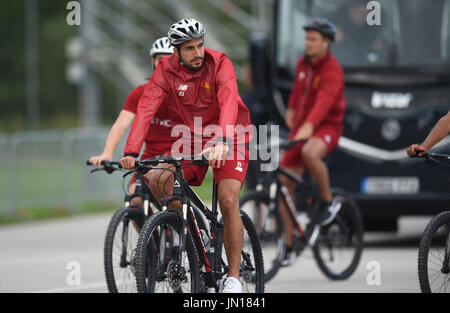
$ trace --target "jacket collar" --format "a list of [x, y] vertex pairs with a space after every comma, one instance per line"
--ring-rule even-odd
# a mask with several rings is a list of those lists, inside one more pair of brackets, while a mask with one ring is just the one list
[[309, 65], [314, 69], [320, 68], [326, 61], [330, 58], [331, 54], [330, 50], [328, 50], [326, 55], [320, 59], [313, 63], [309, 60], [309, 57], [305, 55], [304, 58], [304, 63], [305, 65]]

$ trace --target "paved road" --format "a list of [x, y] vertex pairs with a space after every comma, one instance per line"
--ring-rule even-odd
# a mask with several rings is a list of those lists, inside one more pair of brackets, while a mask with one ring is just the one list
[[[102, 254], [104, 234], [111, 214], [95, 215], [4, 227], [0, 228], [0, 292], [106, 292], [102, 263]], [[368, 246], [365, 250], [359, 268], [349, 280], [341, 282], [333, 282], [326, 279], [316, 266], [310, 252], [306, 252], [292, 267], [282, 269], [274, 279], [266, 285], [266, 292], [419, 292], [417, 278], [417, 248], [420, 235], [429, 218], [411, 218], [400, 221], [400, 235], [384, 234], [370, 234], [366, 236]], [[79, 285], [73, 285], [75, 276], [71, 275], [79, 264], [80, 276]], [[379, 276], [375, 275], [375, 267], [379, 267]], [[379, 278], [379, 284], [374, 284], [376, 278]]]

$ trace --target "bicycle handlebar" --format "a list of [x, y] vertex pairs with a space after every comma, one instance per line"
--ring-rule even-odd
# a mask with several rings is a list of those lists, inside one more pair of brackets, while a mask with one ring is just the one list
[[[440, 162], [435, 158], [450, 160], [450, 155], [444, 154], [433, 153], [429, 153], [424, 150], [415, 150], [416, 155], [414, 156], [409, 156], [412, 158], [424, 158], [429, 162], [434, 164], [438, 164]], [[417, 154], [425, 152], [423, 155], [420, 156]]]
[[[120, 162], [114, 161], [102, 161], [101, 164], [103, 166], [109, 166], [120, 165]], [[92, 166], [93, 164], [89, 161], [91, 160], [87, 160], [86, 163], [87, 166]]]
[[292, 148], [301, 143], [305, 143], [310, 139], [300, 139], [302, 140], [289, 141], [285, 143], [281, 143], [279, 144], [279, 148], [286, 150], [292, 149]]
[[[114, 161], [102, 161], [101, 164], [103, 166], [102, 168], [98, 168], [91, 170], [91, 173], [98, 171], [105, 171], [109, 174], [113, 174], [112, 173], [121, 169], [120, 162]], [[90, 166], [94, 165], [89, 161], [91, 160], [87, 160], [86, 163], [87, 166]]]
[[176, 165], [180, 164], [181, 161], [194, 161], [191, 163], [201, 166], [208, 165], [208, 161], [205, 157], [204, 155], [200, 154], [198, 155], [183, 156], [175, 157], [171, 156], [165, 157], [159, 157], [136, 162], [136, 165], [156, 165], [160, 164], [165, 163]]
[[[209, 161], [205, 157], [204, 155], [200, 154], [198, 155], [183, 156], [175, 157], [171, 156], [165, 157], [158, 157], [140, 161], [138, 159], [135, 164], [135, 170], [145, 173], [152, 169], [152, 168], [148, 166], [155, 166], [163, 163], [172, 164], [178, 167], [182, 165], [180, 161], [192, 161], [191, 165], [192, 164], [202, 167], [208, 165]], [[110, 174], [115, 171], [123, 169], [120, 162], [114, 161], [102, 161], [101, 164], [104, 167], [91, 170], [91, 172], [99, 171], [103, 170]], [[92, 163], [87, 159], [86, 164], [88, 166], [92, 166]]]

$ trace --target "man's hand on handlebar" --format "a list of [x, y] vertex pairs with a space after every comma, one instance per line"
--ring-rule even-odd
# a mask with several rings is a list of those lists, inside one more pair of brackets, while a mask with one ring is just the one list
[[427, 152], [429, 150], [424, 147], [417, 144], [412, 144], [407, 150], [407, 154], [411, 157], [420, 156], [418, 157], [424, 156]]
[[293, 141], [302, 140], [310, 138], [313, 134], [314, 130], [314, 128], [313, 124], [309, 122], [305, 122], [300, 128], [296, 134], [293, 139]]
[[89, 161], [92, 166], [97, 167], [101, 166], [102, 161], [111, 161], [113, 157], [110, 155], [104, 154], [102, 154], [98, 156], [91, 157]]
[[126, 157], [125, 157], [120, 160], [120, 164], [122, 168], [127, 170], [131, 170], [135, 169], [137, 158], [131, 157], [132, 156], [128, 156]]
[[208, 148], [204, 150], [201, 154], [204, 155], [208, 153], [209, 153], [208, 159], [210, 167], [215, 167], [219, 168], [224, 165], [225, 165], [226, 156], [229, 150], [228, 144], [224, 142], [219, 142], [213, 147]]

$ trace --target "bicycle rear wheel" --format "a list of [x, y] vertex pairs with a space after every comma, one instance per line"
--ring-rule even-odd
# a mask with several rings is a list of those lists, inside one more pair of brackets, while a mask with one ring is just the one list
[[446, 293], [450, 292], [450, 233], [450, 211], [447, 211], [435, 216], [429, 223], [425, 229], [421, 239], [418, 257], [418, 275], [420, 287], [423, 293]]
[[169, 211], [165, 211], [154, 215], [146, 221], [143, 227], [138, 240], [136, 255], [136, 279], [137, 291], [141, 293], [194, 293], [199, 292], [200, 285], [199, 270], [199, 265], [192, 238], [188, 233], [187, 238], [186, 247], [187, 257], [184, 268], [181, 265], [179, 256], [181, 252], [180, 245], [181, 224], [177, 215], [173, 214]]
[[338, 198], [342, 205], [335, 219], [329, 224], [321, 227], [319, 235], [315, 244], [312, 248], [315, 260], [321, 271], [329, 278], [335, 280], [343, 280], [349, 278], [355, 271], [359, 263], [363, 249], [363, 238], [364, 230], [361, 215], [356, 203], [343, 192], [336, 190], [332, 190], [333, 198]]
[[139, 230], [143, 223], [143, 218], [138, 207], [126, 207], [116, 212], [111, 219], [106, 234], [104, 245], [104, 270], [108, 289], [110, 293], [137, 292], [135, 282], [135, 271], [133, 262], [136, 249], [137, 240], [139, 235]]
[[[264, 293], [264, 266], [263, 257], [260, 244], [259, 239], [254, 226], [249, 216], [241, 210], [241, 216], [244, 228], [244, 239], [241, 253], [240, 274], [239, 278], [243, 288], [243, 293]], [[223, 231], [218, 236], [218, 240], [215, 259], [216, 259], [216, 270], [222, 278], [226, 277], [228, 273], [228, 265], [225, 247], [223, 241]], [[223, 224], [223, 218], [220, 222]]]
[[240, 208], [249, 214], [252, 218], [255, 230], [258, 236], [262, 251], [263, 257], [266, 262], [264, 277], [265, 282], [267, 282], [275, 276], [281, 265], [281, 258], [284, 254], [285, 244], [285, 235], [282, 220], [276, 207], [271, 207], [271, 202], [269, 197], [265, 192], [253, 191], [245, 194], [240, 200]]

